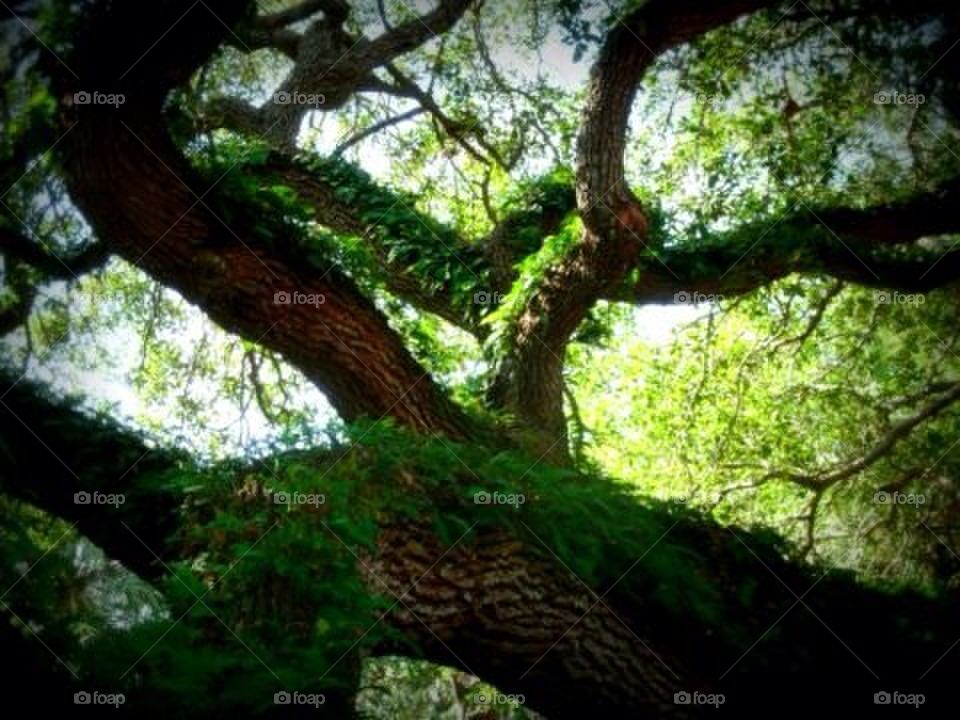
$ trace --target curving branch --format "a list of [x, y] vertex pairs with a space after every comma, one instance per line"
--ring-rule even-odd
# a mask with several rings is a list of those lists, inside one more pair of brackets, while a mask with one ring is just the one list
[[566, 426], [563, 410], [563, 369], [566, 347], [571, 336], [598, 299], [621, 285], [646, 247], [649, 222], [625, 183], [624, 156], [628, 119], [639, 81], [655, 59], [666, 51], [750, 12], [772, 5], [773, 0], [725, 0], [706, 5], [695, 0], [653, 0], [614, 24], [591, 71], [576, 149], [576, 192], [578, 209], [586, 230], [579, 244], [560, 265], [549, 270], [517, 321], [508, 354], [498, 371], [490, 393], [501, 404], [544, 432], [543, 450], [559, 461], [567, 455]]
[[28, 265], [37, 270], [47, 278], [65, 280], [73, 279], [82, 274], [90, 272], [103, 265], [109, 256], [109, 250], [101, 243], [95, 243], [79, 252], [63, 258], [42, 247], [25, 236], [0, 226], [0, 253], [10, 260]]
[[[281, 15], [261, 18], [248, 34], [252, 48], [273, 46], [295, 61], [293, 66], [278, 88], [272, 101], [256, 106], [234, 98], [215, 99], [203, 112], [202, 129], [231, 126], [267, 139], [277, 148], [294, 151], [301, 120], [311, 111], [329, 111], [342, 107], [356, 92], [367, 91], [388, 92], [416, 98], [426, 110], [438, 117], [445, 117], [431, 97], [406, 77], [395, 86], [385, 82], [375, 75], [376, 68], [385, 67], [396, 76], [400, 74], [391, 64], [395, 58], [416, 48], [450, 29], [463, 15], [473, 0], [447, 0], [430, 12], [392, 29], [373, 39], [357, 36], [342, 28], [350, 9], [345, 2], [328, 0], [318, 3], [304, 3]], [[289, 29], [290, 22], [305, 19], [320, 10], [324, 12], [324, 19], [312, 22], [302, 34]], [[462, 143], [462, 131], [457, 132], [453, 121], [443, 120], [445, 130]]]
[[732, 296], [744, 294], [794, 273], [820, 274], [863, 286], [908, 292], [927, 292], [960, 280], [960, 253], [955, 244], [943, 252], [924, 249], [918, 242], [925, 238], [960, 232], [960, 224], [952, 211], [960, 198], [960, 182], [951, 181], [938, 190], [898, 203], [867, 208], [806, 209], [779, 221], [749, 224], [714, 238], [708, 244], [678, 239], [638, 262], [636, 279], [604, 294], [604, 299], [638, 303], [672, 302], [677, 293]]
[[621, 213], [637, 204], [626, 184], [624, 170], [624, 154], [629, 116], [640, 80], [655, 60], [669, 50], [735, 20], [742, 15], [775, 5], [775, 0], [722, 0], [706, 4], [697, 0], [652, 0], [616, 22], [608, 35], [592, 68], [577, 144], [577, 184], [578, 204], [589, 234], [610, 243], [630, 243], [630, 233], [623, 233], [624, 224], [643, 239], [646, 233], [646, 219], [635, 213], [627, 223]]
[[388, 30], [384, 34], [368, 43], [363, 53], [369, 62], [374, 62], [378, 65], [382, 65], [399, 56], [417, 48], [451, 29], [463, 16], [474, 0], [440, 0], [438, 6], [432, 11]]
[[[927, 394], [935, 396], [913, 414], [896, 422], [863, 454], [830, 467], [814, 471], [799, 471], [783, 468], [770, 469], [764, 475], [744, 485], [728, 489], [725, 493], [735, 490], [759, 487], [770, 481], [777, 480], [789, 481], [814, 492], [815, 496], [822, 496], [825, 491], [837, 484], [868, 469], [892, 453], [900, 442], [907, 438], [919, 426], [926, 423], [952, 408], [960, 401], [960, 382], [953, 382], [940, 392]], [[737, 467], [735, 464], [726, 467]]]
[[[34, 505], [71, 524], [111, 556], [142, 577], [152, 579], [165, 571], [152, 552], [169, 561], [174, 553], [169, 541], [179, 525], [178, 508], [183, 498], [175, 492], [164, 490], [160, 477], [188, 462], [184, 454], [154, 448], [142, 438], [111, 421], [86, 414], [68, 401], [56, 400], [40, 387], [22, 378], [16, 381], [0, 371], [0, 491]], [[121, 504], [77, 503], [75, 493], [124, 494]], [[131, 534], [131, 529], [154, 552], [148, 549]]]
[[[275, 217], [260, 217], [244, 197], [233, 197], [217, 185], [198, 176], [168, 136], [162, 115], [164, 95], [140, 80], [188, 76], [184, 56], [198, 67], [206, 60], [197, 49], [212, 53], [228, 30], [222, 23], [209, 24], [205, 13], [189, 14], [173, 30], [182, 42], [155, 47], [147, 67], [134, 66], [125, 80], [126, 103], [119, 107], [87, 105], [69, 107], [63, 120], [77, 125], [56, 148], [70, 196], [104, 243], [117, 254], [204, 309], [222, 327], [280, 353], [323, 390], [344, 419], [391, 416], [404, 426], [463, 438], [471, 425], [461, 410], [416, 361], [372, 301], [336, 266], [322, 273], [307, 273], [275, 251], [297, 234], [278, 211]], [[86, 71], [84, 77], [107, 77], [116, 72], [115, 46], [102, 42], [104, 36], [123, 35], [129, 43], [144, 45], [155, 27], [169, 27], [183, 12], [181, 4], [169, 2], [136, 9], [147, 14], [129, 23], [130, 5], [107, 11], [88, 34], [78, 36], [69, 63]], [[60, 96], [69, 97], [80, 90], [73, 76], [59, 74]], [[310, 302], [293, 302], [294, 297], [314, 299]], [[180, 44], [194, 50], [183, 53]]]
[[815, 487], [828, 487], [859, 473], [867, 469], [891, 453], [898, 443], [907, 437], [919, 426], [931, 420], [954, 406], [960, 399], [960, 382], [958, 382], [924, 406], [914, 414], [897, 422], [863, 455], [829, 470], [801, 477], [791, 476], [790, 480]]

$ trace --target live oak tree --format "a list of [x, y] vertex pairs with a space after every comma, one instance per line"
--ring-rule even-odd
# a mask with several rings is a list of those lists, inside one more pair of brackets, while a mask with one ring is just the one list
[[[875, 690], [935, 685], [957, 669], [951, 645], [960, 630], [946, 600], [868, 590], [848, 576], [790, 562], [775, 536], [717, 524], [688, 510], [635, 497], [582, 462], [579, 421], [564, 369], [573, 342], [601, 329], [599, 307], [651, 305], [694, 296], [744, 297], [786, 278], [810, 277], [905, 294], [947, 293], [960, 274], [957, 216], [958, 14], [951, 4], [931, 0], [787, 4], [755, 0], [637, 2], [613, 8], [569, 1], [532, 3], [530, 13], [592, 61], [585, 88], [568, 96], [538, 79], [531, 88], [498, 70], [485, 17], [511, 17], [507, 3], [442, 2], [427, 10], [322, 0], [260, 7], [246, 2], [10, 3], [4, 182], [11, 191], [38, 162], [46, 179], [5, 196], [0, 229], [8, 292], [0, 322], [4, 332], [22, 327], [45, 283], [76, 280], [117, 257], [178, 294], [226, 331], [249, 342], [253, 382], [264, 357], [278, 358], [319, 388], [349, 427], [350, 444], [204, 466], [176, 452], [153, 450], [130, 432], [60, 404], [14, 374], [4, 389], [2, 490], [76, 529], [163, 594], [171, 615], [136, 631], [108, 633], [71, 654], [88, 660], [49, 670], [50, 681], [84, 688], [84, 673], [146, 704], [157, 698], [195, 712], [271, 711], [273, 691], [325, 692], [329, 712], [349, 712], [364, 657], [394, 653], [455, 666], [525, 698], [527, 707], [553, 718], [647, 710], [676, 717], [697, 709], [674, 703], [676, 691], [724, 692], [732, 705], [784, 699], [811, 685], [868, 705]], [[450, 202], [443, 220], [411, 194], [378, 182], [346, 158], [352, 147], [410, 120], [422, 123], [416, 140], [449, 156], [473, 197]], [[711, 173], [690, 204], [671, 207], [659, 194], [681, 177], [654, 156], [655, 140], [631, 144], [631, 113], [665, 88], [696, 95], [689, 134]], [[452, 389], [437, 379], [399, 321], [398, 307], [446, 322], [484, 347], [485, 386]], [[950, 409], [960, 395], [955, 379], [913, 399], [920, 407], [859, 458], [813, 473], [764, 468], [822, 496], [826, 489], [866, 470], [916, 427]], [[358, 107], [356, 132], [326, 155], [301, 140], [310, 116], [345, 113]], [[52, 249], [23, 221], [38, 216], [74, 237], [81, 217], [93, 239]], [[81, 491], [125, 494], [122, 506], [75, 503]], [[266, 101], [249, 90], [264, 78], [235, 81], [241, 67], [273, 78]], [[885, 119], [903, 104], [912, 113], [905, 141]], [[477, 492], [524, 500], [523, 507], [476, 502]], [[296, 506], [274, 502], [279, 491], [325, 500]], [[534, 151], [557, 161], [550, 173], [531, 172]], [[504, 104], [490, 109], [468, 99], [475, 71], [481, 99]], [[4, 609], [18, 617], [36, 604], [26, 596]], [[545, 46], [546, 31], [537, 24], [530, 43]], [[855, 154], [862, 141], [872, 164]]]

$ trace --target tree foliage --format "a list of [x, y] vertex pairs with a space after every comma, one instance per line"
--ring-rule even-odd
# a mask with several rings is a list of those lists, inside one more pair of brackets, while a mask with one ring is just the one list
[[[133, 705], [191, 715], [277, 714], [276, 692], [323, 693], [330, 714], [384, 717], [510, 717], [601, 712], [683, 713], [664, 689], [778, 692], [795, 682], [843, 675], [812, 631], [835, 628], [888, 676], [950, 656], [960, 540], [957, 202], [960, 198], [960, 15], [938, 0], [777, 3], [761, 0], [435, 2], [317, 0], [202, 3], [12, 0], [0, 25], [0, 343], [0, 541], [0, 632], [25, 659], [16, 683], [36, 674], [56, 688], [50, 704], [70, 706], [69, 690], [112, 688]], [[869, 624], [890, 622], [893, 654]], [[799, 602], [810, 614], [770, 623]]]

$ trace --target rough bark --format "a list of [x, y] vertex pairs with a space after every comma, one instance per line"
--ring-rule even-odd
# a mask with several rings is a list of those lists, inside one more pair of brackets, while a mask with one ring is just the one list
[[[724, 604], [722, 625], [702, 624], [688, 608], [675, 616], [651, 598], [630, 595], [627, 588], [651, 570], [650, 558], [645, 558], [612, 587], [590, 587], [539, 551], [536, 541], [494, 532], [448, 552], [427, 532], [411, 526], [385, 529], [380, 542], [381, 554], [367, 566], [371, 589], [399, 601], [390, 621], [416, 639], [430, 660], [462, 668], [494, 683], [504, 692], [524, 694], [527, 706], [552, 718], [579, 718], [598, 711], [605, 717], [651, 716], [669, 718], [711, 716], [713, 708], [677, 706], [673, 695], [678, 692], [724, 693], [727, 711], [748, 711], [789, 701], [792, 708], [814, 709], [830, 696], [832, 706], [871, 711], [875, 691], [900, 687], [927, 693], [929, 704], [949, 703], [948, 687], [960, 656], [944, 655], [960, 629], [948, 603], [934, 603], [910, 593], [894, 597], [859, 587], [848, 576], [809, 572], [762, 551], [747, 532], [679, 525], [674, 530], [697, 554], [705, 556]], [[735, 627], [743, 639], [730, 643], [721, 636]], [[746, 608], [741, 601], [747, 582], [751, 599]], [[926, 629], [939, 628], [935, 638]]]
[[620, 285], [637, 262], [648, 238], [648, 219], [627, 186], [624, 174], [624, 155], [629, 115], [640, 79], [652, 62], [666, 50], [733, 20], [742, 14], [774, 4], [769, 0], [728, 0], [705, 7], [699, 2], [650, 2], [614, 24], [591, 71], [576, 148], [576, 188], [578, 211], [586, 229], [579, 244], [561, 265], [550, 270], [516, 322], [508, 357], [502, 363], [492, 389], [493, 396], [528, 425], [541, 433], [540, 447], [553, 461], [563, 461], [567, 455], [566, 419], [563, 410], [563, 361], [568, 340], [598, 299]]
[[778, 4], [773, 0], [723, 0], [711, 3], [688, 0], [670, 2], [654, 0], [618, 20], [607, 36], [592, 69], [577, 142], [577, 182], [578, 204], [588, 232], [612, 243], [624, 242], [621, 227], [625, 222], [617, 216], [636, 202], [624, 181], [624, 154], [629, 116], [639, 83], [644, 73], [657, 57], [676, 46], [733, 21], [742, 15]]
[[[151, 447], [140, 437], [109, 422], [90, 417], [68, 403], [48, 398], [38, 386], [6, 375], [0, 383], [0, 491], [34, 505], [71, 524], [109, 555], [143, 578], [153, 578], [165, 572], [160, 559], [169, 561], [175, 556], [168, 541], [179, 526], [180, 495], [161, 488], [158, 475], [175, 469], [187, 457]], [[124, 494], [123, 504], [77, 503], [75, 495], [81, 493]]]
[[[344, 417], [389, 415], [415, 429], [469, 438], [465, 418], [415, 362], [371, 302], [337, 268], [320, 274], [292, 264], [242, 222], [224, 223], [215, 211], [234, 202], [195, 174], [169, 138], [160, 114], [167, 91], [184, 82], [223, 40], [227, 26], [241, 22], [244, 6], [212, 0], [194, 8], [188, 2], [114, 3], [91, 20], [69, 61], [85, 84], [61, 71], [56, 80], [65, 126], [78, 123], [58, 149], [70, 194], [108, 247], [198, 305], [225, 328], [277, 351], [323, 388]], [[388, 620], [421, 642], [425, 657], [459, 665], [528, 698], [529, 705], [554, 717], [577, 717], [601, 709], [613, 718], [642, 711], [680, 717], [672, 692], [720, 688], [725, 666], [738, 660], [708, 625], [670, 614], [662, 604], [627, 591], [634, 581], [588, 588], [530, 539], [488, 530], [449, 552], [425, 527], [385, 525], [369, 569], [370, 591], [395, 593], [406, 600]], [[623, 182], [622, 152], [629, 110], [640, 74], [658, 53], [769, 2], [702, 2], [649, 2], [614, 31], [594, 72], [581, 139], [577, 190], [586, 233], [566, 263], [552, 270], [519, 321], [513, 350], [501, 375], [501, 398], [544, 437], [543, 454], [554, 460], [566, 452], [562, 397], [563, 352], [572, 333], [596, 299], [617, 296], [645, 238], [645, 219]], [[952, 633], [957, 629], [942, 608], [913, 599], [903, 605], [840, 580], [826, 582], [823, 599], [809, 603], [831, 631], [814, 638], [810, 629], [823, 629], [800, 608], [777, 628], [775, 646], [744, 660], [730, 677], [732, 692], [778, 699], [815, 677], [821, 689], [841, 681], [873, 688], [872, 678], [848, 680], [859, 665], [839, 647], [833, 626], [884, 676], [937, 657], [952, 637], [931, 642], [894, 628], [896, 619], [925, 613]], [[78, 468], [108, 450], [94, 443], [69, 443], [40, 416], [27, 427], [11, 414], [2, 429], [17, 448], [40, 444], [51, 482], [25, 484], [22, 462], [2, 466], [5, 490], [80, 524], [79, 528], [139, 573], [156, 573], [156, 561], [133, 542], [118, 543], [118, 526], [69, 501], [83, 482]], [[691, 552], [705, 553], [724, 602], [724, 617], [756, 639], [806, 596], [816, 577], [772, 558], [757, 562], [753, 612], [745, 612], [738, 595], [744, 576], [735, 540], [716, 528], [698, 531], [685, 524], [678, 529]], [[69, 105], [74, 91], [123, 92], [127, 101], [119, 108]], [[389, 56], [427, 38], [414, 26], [402, 26], [381, 50]], [[162, 512], [150, 530], [138, 522], [138, 532], [155, 551], [173, 531]], [[771, 262], [761, 275], [736, 274], [745, 289], [797, 268]], [[319, 305], [277, 305], [273, 294], [294, 291], [325, 298]], [[647, 269], [634, 290], [650, 299], [670, 288]], [[158, 28], [172, 28], [159, 45], [143, 55]], [[2, 398], [8, 409], [23, 406], [14, 389]], [[949, 678], [956, 660], [949, 655], [937, 676]], [[610, 569], [646, 575], [647, 567]], [[284, 243], [281, 224], [274, 243]]]
[[[494, 683], [503, 692], [524, 694], [527, 706], [555, 719], [600, 712], [609, 717], [628, 717], [644, 712], [671, 718], [690, 717], [698, 710], [673, 703], [676, 691], [723, 692], [728, 709], [758, 708], [789, 698], [792, 706], [822, 703], [825, 696], [836, 706], [871, 709], [873, 691], [897, 689], [926, 692], [932, 705], [946, 691], [960, 661], [960, 655], [948, 652], [960, 629], [952, 604], [905, 593], [893, 596], [858, 587], [850, 577], [790, 564], [743, 528], [726, 529], [687, 516], [668, 519], [665, 533], [646, 552], [619, 565], [613, 547], [590, 583], [577, 576], [533, 533], [489, 526], [451, 542], [441, 542], [431, 525], [382, 519], [377, 544], [370, 550], [356, 549], [359, 571], [371, 593], [383, 595], [392, 607], [382, 619], [416, 645], [378, 647], [376, 652], [405, 655], [459, 668]], [[69, 522], [130, 569], [151, 580], [164, 572], [154, 552], [167, 563], [180, 558], [184, 545], [166, 542], [181, 520], [175, 495], [133, 493], [147, 475], [175, 467], [182, 458], [156, 450], [136, 461], [145, 447], [140, 438], [39, 396], [35, 387], [22, 383], [5, 390], [0, 425], [6, 444], [0, 469], [3, 492], [27, 500]], [[687, 573], [701, 573], [717, 596], [712, 621], [680, 594], [674, 605], [658, 597], [663, 561], [659, 554], [667, 544], [682, 548], [691, 561]], [[128, 502], [118, 508], [70, 503], [77, 488], [128, 493]], [[30, 423], [34, 436], [11, 412]]]
[[[633, 631], [605, 602], [597, 602], [598, 594], [543, 553], [538, 553], [533, 538], [522, 539], [500, 531], [488, 532], [448, 552], [428, 529], [410, 525], [384, 528], [379, 539], [380, 554], [364, 567], [370, 589], [400, 601], [389, 620], [423, 646], [425, 656], [436, 662], [456, 666], [496, 685], [502, 692], [525, 695], [528, 706], [552, 718], [581, 717], [587, 709], [629, 713], [643, 710], [665, 712], [673, 710], [674, 669], [683, 667], [669, 647], [665, 658], [633, 636]], [[629, 617], [635, 622], [643, 611], [635, 606]]]
[[[216, 39], [226, 31], [218, 19], [200, 14], [197, 21], [177, 23], [163, 44], [134, 64], [121, 81], [85, 81], [90, 89], [125, 94], [124, 105], [70, 105], [72, 94], [85, 90], [72, 75], [59, 76], [58, 94], [65, 100], [64, 124], [75, 126], [57, 148], [72, 199], [111, 250], [196, 304], [224, 328], [277, 351], [323, 389], [343, 418], [391, 416], [409, 427], [464, 437], [468, 421], [410, 354], [372, 302], [337, 268], [307, 276], [282, 261], [249, 227], [256, 220], [244, 207], [234, 207], [231, 215], [247, 222], [224, 222], [222, 209], [236, 203], [218, 193], [216, 180], [203, 182], [178, 152], [164, 126], [161, 110], [166, 91], [216, 48]], [[152, 28], [171, 24], [182, 4], [160, 2], [151, 23], [125, 16], [132, 10], [128, 4], [101, 23], [93, 23], [79, 39], [71, 63], [83, 78], [113, 78], [113, 69], [136, 56]], [[314, 298], [314, 304], [278, 302], [277, 292]], [[287, 240], [282, 223], [274, 226], [273, 248]], [[126, 42], [119, 48], [104, 36], [124, 35]], [[178, 51], [183, 45], [195, 50], [197, 58]], [[226, 8], [211, 8], [229, 18]]]

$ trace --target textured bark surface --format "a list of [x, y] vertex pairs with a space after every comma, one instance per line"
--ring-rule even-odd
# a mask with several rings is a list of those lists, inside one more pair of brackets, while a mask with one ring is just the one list
[[[228, 330], [278, 351], [316, 383], [346, 420], [365, 415], [378, 418], [388, 414], [412, 428], [441, 431], [461, 438], [466, 427], [456, 408], [444, 398], [424, 369], [414, 360], [378, 310], [358, 290], [352, 281], [334, 268], [321, 276], [304, 276], [281, 261], [250, 236], [246, 227], [229, 227], [209, 210], [206, 189], [179, 159], [163, 129], [140, 113], [105, 111], [98, 117], [83, 117], [62, 145], [71, 195], [101, 236], [109, 238], [113, 251], [204, 309], [210, 318]], [[311, 296], [317, 303], [278, 303], [277, 294]]]
[[[210, 30], [206, 22], [176, 24], [165, 44], [134, 65], [120, 85], [108, 84], [109, 90], [123, 92], [127, 100], [122, 106], [70, 105], [62, 122], [71, 129], [58, 148], [71, 197], [111, 250], [198, 305], [221, 327], [279, 352], [320, 387], [343, 418], [391, 416], [406, 426], [464, 438], [467, 421], [412, 356], [375, 306], [336, 267], [320, 274], [289, 266], [242, 224], [226, 222], [210, 208], [232, 201], [217, 194], [216, 181], [203, 183], [174, 146], [166, 130], [161, 112], [168, 75], [179, 79], [189, 71], [168, 57], [161, 78], [150, 77], [153, 66], [180, 41], [210, 53], [215, 45], [201, 34]], [[85, 77], [109, 77], [119, 63], [114, 44], [100, 44], [113, 26], [131, 34], [122, 13], [106, 26], [93, 26], [89, 36], [78, 41], [78, 72]], [[277, 292], [314, 297], [315, 303], [277, 303]], [[59, 90], [65, 99], [86, 88], [69, 76]], [[177, 8], [176, 3], [163, 3], [156, 21], [162, 25]], [[233, 216], [256, 220], [239, 206]], [[282, 236], [271, 238], [275, 247], [290, 239]], [[144, 33], [155, 25], [137, 20]]]
[[[385, 527], [379, 539], [380, 554], [365, 566], [369, 588], [398, 602], [388, 621], [422, 643], [428, 658], [461, 668], [489, 681], [505, 693], [524, 694], [530, 706], [552, 718], [574, 717], [591, 709], [614, 713], [673, 710], [673, 695], [680, 663], [673, 657], [657, 657], [592, 590], [549, 558], [531, 551], [530, 543], [497, 530], [447, 550], [425, 527]], [[632, 619], [642, 611], [635, 606], [624, 616]]]
[[[747, 578], [734, 560], [736, 540], [715, 529], [686, 537], [687, 548], [708, 556], [711, 578], [722, 592], [724, 619], [747, 630], [747, 641], [734, 652], [693, 616], [679, 618], [646, 597], [630, 596], [622, 587], [589, 588], [531, 538], [490, 530], [448, 549], [426, 527], [383, 525], [377, 551], [362, 568], [371, 591], [401, 598], [387, 620], [419, 643], [426, 658], [460, 667], [528, 699], [529, 706], [557, 719], [600, 711], [604, 717], [681, 717], [687, 710], [672, 703], [677, 689], [708, 691], [736, 665], [726, 688], [780, 702], [808, 682], [827, 689], [847, 683], [867, 688], [909, 666], [919, 675], [953, 640], [901, 636], [899, 620], [941, 622], [942, 608], [912, 600], [903, 606], [841, 582], [823, 582], [814, 620], [798, 605], [816, 580], [782, 562], [748, 589], [755, 599], [748, 613], [738, 599]], [[469, 440], [478, 437], [462, 413], [411, 355], [371, 301], [337, 267], [321, 271], [290, 259], [283, 221], [274, 222], [272, 238], [253, 232], [251, 213], [194, 171], [168, 135], [162, 110], [170, 90], [183, 84], [249, 16], [249, 2], [166, 0], [155, 3], [106, 3], [88, 19], [69, 64], [83, 81], [53, 65], [64, 137], [56, 148], [71, 197], [107, 248], [182, 295], [227, 330], [276, 351], [322, 388], [343, 418], [389, 416], [415, 430]], [[932, 273], [895, 263], [877, 265], [873, 280], [847, 252], [822, 246], [793, 260], [757, 253], [720, 279], [683, 271], [684, 249], [663, 263], [639, 258], [648, 238], [648, 218], [626, 186], [623, 159], [628, 121], [637, 85], [649, 63], [672, 47], [751, 11], [774, 5], [765, 0], [652, 0], [618, 23], [609, 35], [591, 76], [578, 144], [576, 195], [585, 233], [565, 261], [550, 270], [519, 316], [493, 391], [497, 406], [512, 412], [536, 438], [532, 449], [544, 462], [565, 462], [567, 453], [563, 368], [567, 344], [597, 299], [663, 300], [679, 290], [740, 294], [797, 270], [824, 272], [866, 283], [936, 286], [960, 275], [960, 253], [949, 254]], [[97, 507], [76, 506], [71, 497], [78, 489], [114, 490], [87, 484], [84, 472], [92, 453], [115, 459], [116, 490], [124, 491], [136, 477], [123, 467], [138, 443], [71, 444], [40, 417], [31, 421], [48, 443], [20, 428], [16, 415], [29, 412], [27, 400], [13, 391], [5, 397], [4, 437], [46, 459], [43, 482], [29, 482], [26, 460], [0, 465], [4, 490], [63, 517], [145, 578], [160, 573], [155, 559]], [[273, 17], [265, 29], [305, 68], [340, 66], [334, 75], [293, 74], [284, 87], [292, 91], [325, 93], [332, 108], [371, 81], [369, 71], [453, 24], [469, 3], [452, 1], [380, 38], [352, 46], [348, 63], [333, 57], [349, 43], [333, 1], [313, 35], [298, 39], [282, 32], [284, 21]], [[912, 241], [919, 233], [952, 229], [957, 194], [954, 186], [933, 203], [832, 215], [829, 222], [848, 238], [891, 245]], [[291, 164], [270, 167], [312, 204], [321, 225], [362, 235], [368, 228], [334, 192]], [[125, 519], [163, 559], [178, 498], [155, 496], [124, 506]], [[397, 271], [386, 284], [398, 297], [482, 335], [454, 305], [451, 291], [427, 292], [412, 278]], [[282, 132], [277, 144], [288, 143], [297, 114], [289, 109], [253, 118], [240, 106], [231, 123], [256, 136], [275, 123]], [[120, 108], [71, 104], [76, 91], [122, 92], [127, 100]], [[507, 288], [515, 259], [499, 245], [491, 254], [495, 282]], [[754, 656], [749, 642], [763, 640], [775, 625], [774, 648]], [[277, 303], [277, 293], [297, 293], [317, 299], [316, 303]], [[948, 678], [957, 666], [952, 656], [937, 672]], [[391, 266], [384, 248], [373, 248], [387, 269]], [[955, 617], [937, 626], [957, 632]], [[233, 209], [230, 223], [221, 218], [224, 206]], [[860, 654], [873, 669], [862, 675]], [[623, 572], [654, 573], [641, 565]], [[170, 29], [153, 48], [159, 29]], [[727, 257], [711, 258], [726, 269]]]
[[[661, 603], [630, 595], [627, 588], [653, 570], [647, 555], [609, 587], [589, 587], [538, 546], [538, 540], [491, 531], [446, 548], [425, 527], [384, 527], [379, 541], [380, 554], [363, 565], [371, 591], [383, 593], [394, 606], [385, 619], [417, 642], [427, 659], [480, 675], [507, 693], [523, 693], [527, 706], [552, 718], [580, 718], [599, 711], [603, 717], [713, 717], [713, 706], [687, 707], [674, 701], [675, 692], [724, 693], [727, 712], [741, 712], [788, 703], [792, 708], [816, 709], [828, 699], [834, 708], [870, 709], [875, 692], [893, 687], [922, 688], [932, 704], [950, 703], [948, 686], [959, 659], [946, 653], [960, 628], [950, 603], [933, 603], [919, 596], [889, 596], [857, 586], [850, 577], [815, 574], [748, 546], [753, 536], [713, 527], [680, 526], [671, 531], [694, 552], [707, 557], [710, 577], [721, 598], [721, 625], [706, 623], [693, 612], [679, 613]], [[721, 637], [732, 628], [739, 628], [742, 638], [732, 642]], [[747, 583], [750, 602], [742, 604]]]
[[566, 422], [563, 410], [563, 360], [569, 339], [596, 302], [621, 288], [629, 272], [637, 267], [648, 241], [649, 219], [627, 185], [623, 166], [629, 117], [641, 77], [652, 62], [670, 48], [733, 20], [744, 13], [775, 4], [770, 0], [726, 0], [705, 6], [698, 2], [650, 2], [618, 21], [610, 31], [591, 70], [576, 146], [576, 193], [578, 210], [585, 228], [581, 242], [558, 267], [549, 270], [515, 326], [509, 357], [503, 362], [494, 385], [494, 396], [528, 425], [542, 432], [541, 448], [551, 460], [563, 462], [567, 452]]
[[[415, 645], [378, 647], [376, 652], [403, 654], [459, 668], [494, 683], [502, 692], [525, 695], [526, 706], [554, 718], [579, 718], [599, 711], [605, 717], [688, 717], [698, 709], [673, 704], [676, 691], [725, 692], [729, 711], [781, 703], [814, 708], [828, 697], [833, 706], [870, 708], [873, 692], [898, 687], [927, 691], [930, 704], [949, 701], [960, 656], [948, 652], [960, 631], [954, 605], [907, 594], [889, 596], [857, 586], [849, 576], [823, 576], [765, 551], [749, 532], [677, 521], [647, 552], [617, 567], [602, 562], [605, 581], [588, 584], [554, 556], [536, 534], [489, 527], [443, 543], [429, 524], [397, 523], [383, 517], [376, 547], [361, 554], [357, 568], [370, 593], [384, 595], [389, 609], [382, 619]], [[164, 542], [177, 530], [179, 497], [131, 494], [142, 474], [171, 468], [179, 459], [159, 451], [144, 455], [140, 440], [33, 394], [36, 388], [20, 383], [2, 398], [0, 429], [7, 444], [0, 470], [3, 491], [70, 521], [112, 556], [149, 580], [164, 573], [153, 551], [167, 563], [182, 559], [183, 546]], [[690, 557], [704, 559], [684, 572], [703, 572], [717, 594], [716, 620], [708, 621], [691, 607], [673, 607], [656, 596], [664, 543], [683, 546]], [[71, 503], [76, 488], [130, 493], [120, 508]], [[46, 448], [12, 415], [13, 411], [44, 435]], [[316, 608], [295, 607], [296, 616], [314, 617]], [[737, 640], [723, 639], [730, 628], [740, 628]], [[359, 634], [379, 620], [373, 616]]]

